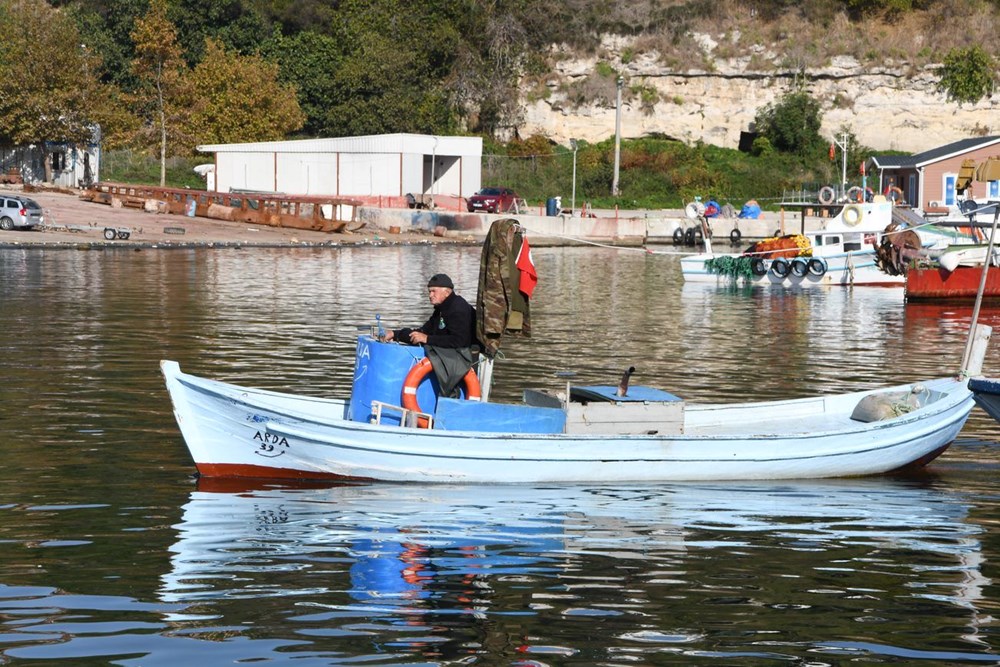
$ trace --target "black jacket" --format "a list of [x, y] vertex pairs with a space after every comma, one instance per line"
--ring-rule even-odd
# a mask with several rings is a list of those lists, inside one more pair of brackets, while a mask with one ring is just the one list
[[[467, 348], [475, 345], [475, 310], [465, 299], [453, 291], [440, 305], [436, 307], [428, 321], [417, 330], [428, 335], [427, 345], [444, 348]], [[413, 329], [405, 328], [394, 331], [394, 339], [404, 343], [409, 342], [409, 337]]]

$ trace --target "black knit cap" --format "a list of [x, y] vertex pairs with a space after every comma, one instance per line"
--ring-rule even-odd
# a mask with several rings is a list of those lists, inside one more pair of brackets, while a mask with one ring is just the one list
[[428, 280], [428, 287], [442, 287], [452, 289], [454, 289], [454, 285], [450, 277], [445, 274], [435, 274]]

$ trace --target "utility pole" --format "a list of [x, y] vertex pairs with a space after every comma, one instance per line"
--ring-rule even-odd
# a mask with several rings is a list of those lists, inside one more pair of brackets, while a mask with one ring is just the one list
[[576, 184], [577, 162], [577, 155], [578, 143], [575, 138], [571, 138], [570, 143], [573, 153], [572, 187], [571, 209], [572, 215], [576, 214], [575, 204]]
[[614, 167], [612, 189], [612, 195], [616, 197], [620, 195], [619, 186], [620, 145], [621, 127], [621, 106], [622, 90], [624, 79], [620, 75], [617, 79], [616, 112], [615, 139], [615, 152]]

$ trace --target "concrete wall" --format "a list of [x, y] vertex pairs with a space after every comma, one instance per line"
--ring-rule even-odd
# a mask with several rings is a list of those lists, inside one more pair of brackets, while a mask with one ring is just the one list
[[[672, 244], [675, 230], [684, 230], [696, 224], [685, 217], [682, 211], [662, 211], [632, 212], [616, 216], [614, 211], [602, 211], [598, 217], [588, 217], [529, 215], [498, 215], [435, 210], [420, 210], [359, 207], [358, 220], [366, 223], [368, 227], [387, 231], [394, 226], [403, 231], [417, 231], [478, 239], [484, 237], [495, 220], [508, 217], [514, 217], [527, 229], [533, 240], [542, 239], [551, 242], [611, 242], [627, 244]], [[711, 219], [712, 234], [719, 251], [729, 251], [730, 235], [733, 229], [739, 229], [740, 243], [744, 246], [750, 241], [772, 236], [776, 233], [799, 233], [804, 225], [809, 230], [822, 228], [827, 218], [808, 216], [804, 218], [797, 212], [786, 212], [784, 218], [778, 213], [766, 212], [758, 219]]]

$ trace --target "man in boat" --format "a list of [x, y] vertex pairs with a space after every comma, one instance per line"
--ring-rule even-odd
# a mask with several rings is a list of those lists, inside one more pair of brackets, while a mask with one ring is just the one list
[[434, 309], [429, 319], [419, 329], [405, 328], [387, 331], [384, 340], [424, 346], [427, 356], [431, 362], [441, 388], [442, 395], [452, 397], [456, 395], [458, 386], [473, 364], [472, 346], [476, 344], [475, 327], [475, 309], [461, 296], [455, 293], [453, 281], [445, 274], [435, 274], [428, 281], [428, 298]]

